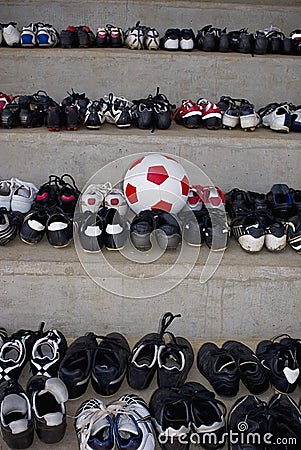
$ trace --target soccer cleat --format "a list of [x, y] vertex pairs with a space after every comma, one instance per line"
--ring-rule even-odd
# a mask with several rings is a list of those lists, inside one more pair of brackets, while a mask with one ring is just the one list
[[[231, 433], [230, 436], [235, 436], [235, 439], [231, 439], [229, 443], [229, 450], [241, 450], [245, 448], [249, 450], [264, 450], [266, 447], [265, 439], [268, 431], [267, 404], [255, 395], [247, 395], [240, 398], [235, 402], [230, 411], [228, 418], [228, 432]], [[257, 437], [256, 443], [245, 446], [246, 439], [246, 435], [249, 436]]]
[[220, 29], [214, 28], [210, 25], [205, 25], [202, 29], [198, 31], [196, 38], [196, 42], [198, 50], [209, 51], [214, 51], [218, 50], [219, 38], [221, 31]]
[[80, 207], [81, 212], [85, 212], [88, 211], [93, 213], [97, 213], [98, 211], [104, 204], [105, 195], [113, 188], [110, 182], [107, 182], [103, 184], [94, 184], [88, 185], [86, 189], [82, 193], [79, 199]]
[[290, 130], [293, 131], [297, 132], [301, 132], [301, 106], [297, 106], [291, 113], [291, 126]]
[[173, 106], [164, 94], [159, 93], [160, 88], [157, 86], [156, 96], [149, 95], [147, 99], [133, 100], [134, 107], [132, 107], [133, 117], [133, 122], [141, 129], [151, 129], [153, 133], [156, 126], [159, 129], [167, 129], [171, 126], [172, 110]]
[[30, 209], [32, 205], [38, 190], [34, 184], [29, 182], [22, 181], [15, 178], [11, 180], [14, 182], [14, 189], [13, 194], [11, 200], [11, 211], [18, 211], [22, 213], [27, 213]]
[[163, 249], [176, 249], [181, 241], [181, 231], [179, 223], [176, 217], [169, 213], [159, 209], [154, 210], [154, 215], [156, 223], [156, 238], [159, 246]]
[[267, 198], [270, 204], [270, 207], [275, 217], [281, 220], [287, 221], [294, 213], [294, 207], [289, 187], [285, 184], [278, 183], [280, 184], [274, 184], [271, 189], [269, 193], [267, 194]]
[[144, 35], [144, 48], [148, 50], [158, 50], [160, 46], [160, 39], [159, 32], [154, 28], [147, 28]]
[[89, 129], [99, 129], [100, 127], [105, 121], [103, 106], [103, 100], [98, 100], [100, 101], [94, 100], [96, 101], [90, 101], [90, 102], [87, 106], [86, 112], [84, 120], [84, 125]]
[[187, 204], [190, 210], [194, 211], [198, 211], [202, 209], [203, 205], [202, 199], [195, 186], [190, 186], [188, 195]]
[[53, 208], [55, 210], [49, 211], [49, 216], [47, 220], [46, 227], [46, 234], [49, 244], [55, 248], [62, 248], [67, 246], [70, 244], [73, 237], [73, 223], [71, 218], [64, 212], [58, 208]]
[[7, 211], [7, 209], [1, 207], [0, 210], [0, 246], [3, 246], [7, 244], [15, 238], [21, 226], [23, 218], [22, 214], [18, 212]]
[[108, 30], [104, 27], [100, 27], [97, 29], [96, 38], [96, 46], [99, 48], [103, 48], [108, 47], [109, 44], [108, 39]]
[[72, 89], [72, 93], [68, 92], [68, 96], [62, 100], [61, 105], [61, 110], [63, 115], [63, 119], [67, 130], [70, 131], [77, 131], [80, 126], [84, 123], [84, 119], [86, 114], [87, 107], [90, 101], [86, 96], [84, 92], [83, 94], [75, 93]]
[[104, 114], [105, 118], [108, 123], [115, 124], [117, 127], [122, 128], [131, 126], [132, 122], [132, 114], [131, 110], [133, 103], [123, 97], [117, 97], [113, 94], [111, 92], [108, 96], [104, 96], [105, 105], [104, 106]]
[[113, 48], [118, 48], [123, 47], [124, 43], [124, 35], [123, 30], [119, 27], [114, 26], [110, 24], [106, 24], [106, 29], [108, 34], [108, 38], [109, 46]]
[[183, 125], [188, 128], [198, 128], [201, 126], [202, 118], [202, 108], [196, 103], [190, 100], [182, 101], [182, 105], [178, 108], [177, 108], [172, 117], [172, 120], [175, 120], [179, 124]]
[[29, 211], [27, 215], [25, 216], [19, 233], [21, 240], [25, 243], [32, 245], [38, 244], [43, 238], [45, 234], [46, 230], [46, 226], [48, 218], [48, 214], [46, 210], [40, 209], [34, 209]]
[[204, 226], [206, 218], [208, 213], [204, 208], [200, 210], [194, 210], [190, 213], [183, 214], [182, 221], [182, 230], [183, 238], [188, 245], [200, 247], [203, 243], [205, 239], [204, 234]]
[[53, 444], [62, 440], [65, 434], [67, 424], [66, 421], [66, 409], [65, 404], [68, 399], [68, 392], [64, 383], [58, 378], [54, 377], [50, 378], [46, 376], [36, 375], [29, 379], [27, 386], [27, 393], [31, 403], [36, 432], [39, 439], [46, 444]]
[[130, 237], [131, 241], [136, 248], [141, 249], [147, 249], [151, 247], [150, 235], [156, 228], [156, 222], [154, 212], [149, 210], [143, 210], [139, 214], [135, 216], [131, 223], [130, 228]]
[[219, 348], [215, 343], [205, 343], [200, 348], [197, 355], [197, 367], [200, 372], [210, 383], [218, 395], [232, 397], [238, 393], [239, 387], [239, 371], [235, 360], [229, 352], [223, 348]]
[[193, 364], [194, 359], [194, 355], [192, 347], [188, 340], [183, 337], [175, 336], [169, 332], [163, 335], [164, 343], [158, 347], [158, 362], [157, 379], [158, 387], [167, 387], [174, 388], [183, 385]]
[[277, 132], [286, 133], [290, 132], [291, 122], [291, 118], [290, 105], [283, 103], [285, 104], [270, 104], [265, 107], [260, 109], [258, 112], [261, 118], [263, 126], [268, 127], [272, 130]]
[[202, 120], [207, 129], [212, 130], [216, 130], [220, 128], [222, 124], [222, 115], [220, 110], [218, 106], [213, 103], [208, 101], [208, 100], [202, 98], [197, 100], [197, 104], [201, 107], [202, 113]]
[[262, 341], [257, 345], [256, 354], [262, 364], [268, 371], [271, 384], [276, 391], [283, 393], [290, 393], [294, 391], [297, 386], [297, 382], [300, 374], [300, 368], [297, 359], [297, 348], [296, 341], [288, 336], [284, 335], [275, 338], [272, 340], [266, 340]]
[[123, 249], [129, 233], [129, 226], [127, 220], [119, 213], [117, 209], [113, 208], [108, 208], [104, 207], [99, 213], [104, 217], [104, 244], [107, 250], [119, 250]]
[[128, 29], [126, 33], [125, 34], [125, 45], [130, 49], [140, 50], [144, 48], [144, 32], [146, 31], [146, 27], [140, 26], [140, 22], [138, 21], [134, 27]]
[[49, 106], [46, 111], [45, 124], [49, 132], [50, 131], [60, 131], [62, 127], [62, 114], [59, 105], [54, 104], [54, 105]]
[[111, 417], [111, 410], [116, 409], [105, 405], [100, 399], [92, 398], [82, 403], [76, 412], [74, 425], [80, 449], [83, 450], [102, 449], [109, 450], [114, 450], [115, 446], [115, 440], [113, 430], [113, 421]]
[[263, 366], [254, 352], [248, 347], [244, 344], [240, 342], [236, 341], [226, 341], [222, 347], [232, 355], [236, 362], [238, 367], [240, 377], [242, 381], [248, 390], [253, 394], [257, 395], [262, 393], [266, 391], [269, 387], [269, 379], [267, 371]]
[[185, 51], [189, 51], [193, 50], [194, 47], [195, 37], [194, 33], [192, 29], [182, 29], [180, 33], [179, 46], [181, 50]]
[[92, 253], [100, 252], [104, 244], [104, 222], [103, 218], [100, 214], [93, 212], [87, 211], [83, 213], [81, 217], [77, 219], [77, 231], [81, 247], [85, 252]]
[[14, 95], [8, 95], [2, 92], [0, 92], [0, 116], [2, 112], [6, 105], [12, 102], [14, 97], [12, 96]]
[[8, 447], [12, 449], [25, 449], [30, 447], [33, 442], [34, 436], [34, 423], [32, 413], [31, 405], [28, 397], [20, 384], [15, 381], [6, 381], [0, 384], [0, 396], [1, 408], [0, 412], [1, 426], [1, 434]]
[[214, 208], [210, 208], [204, 218], [203, 231], [204, 236], [204, 240], [207, 246], [213, 251], [222, 251], [226, 250], [230, 233], [230, 228], [228, 224], [225, 212], [223, 209]]
[[42, 185], [40, 187], [37, 193], [32, 205], [33, 209], [37, 208], [38, 209], [50, 208], [57, 205], [58, 197], [57, 197], [60, 185], [60, 178], [56, 175], [50, 175], [48, 181]]
[[113, 427], [115, 440], [117, 447], [121, 450], [128, 450], [132, 449], [141, 450], [155, 450], [155, 441], [150, 413], [146, 403], [142, 398], [134, 394], [124, 394], [117, 401], [108, 406], [108, 409], [113, 409], [115, 418], [114, 419]]
[[261, 30], [257, 30], [254, 35], [253, 40], [253, 53], [259, 55], [263, 55], [267, 53], [268, 47], [268, 41], [267, 36], [265, 31]]
[[38, 46], [48, 48], [57, 46], [59, 42], [59, 35], [57, 31], [52, 25], [48, 24], [37, 23], [37, 27], [36, 40]]
[[[57, 205], [65, 214], [71, 218], [73, 217], [75, 210], [80, 194], [80, 192], [76, 185], [74, 178], [69, 174], [66, 173], [59, 178], [60, 187], [57, 194]], [[65, 179], [68, 179], [72, 182], [66, 182]]]
[[70, 344], [63, 359], [60, 364], [59, 371], [59, 377], [67, 387], [69, 399], [73, 399], [81, 397], [86, 392], [91, 375], [94, 351], [97, 347], [97, 341], [94, 333], [89, 333], [86, 335], [78, 338]]
[[234, 237], [243, 249], [247, 252], [252, 253], [256, 253], [262, 250], [265, 242], [265, 229], [259, 216], [254, 212], [251, 211], [237, 216], [231, 220], [230, 224], [231, 232]]
[[105, 336], [99, 336], [101, 341], [95, 350], [92, 364], [91, 383], [94, 390], [101, 396], [109, 396], [115, 394], [121, 386], [126, 374], [130, 352], [130, 348], [125, 337], [119, 333], [111, 333]]
[[66, 29], [61, 31], [59, 39], [60, 43], [61, 48], [77, 48], [79, 44], [79, 40], [78, 35], [77, 28], [73, 26], [68, 26]]
[[33, 23], [31, 23], [27, 26], [23, 26], [21, 32], [20, 37], [20, 41], [21, 47], [35, 47], [37, 44], [36, 36], [37, 30], [37, 24]]
[[77, 28], [78, 40], [78, 47], [80, 48], [84, 48], [93, 47], [95, 42], [95, 36], [94, 34], [88, 26], [80, 26]]
[[260, 117], [256, 112], [254, 109], [254, 105], [253, 105], [247, 100], [242, 99], [241, 102], [240, 110], [239, 114], [240, 124], [241, 128], [245, 131], [255, 131], [256, 128], [260, 125], [261, 121]]
[[112, 208], [116, 209], [121, 216], [126, 216], [128, 209], [128, 205], [125, 199], [125, 198], [124, 194], [122, 190], [117, 188], [111, 188], [110, 191], [105, 194], [104, 202], [104, 206], [108, 208]]
[[301, 220], [300, 215], [297, 215], [292, 217], [286, 222], [287, 230], [287, 240], [292, 249], [296, 251], [297, 253], [301, 253]]
[[3, 38], [4, 42], [10, 47], [18, 47], [20, 44], [20, 33], [17, 27], [15, 22], [11, 22], [7, 24], [2, 24], [2, 28]]
[[56, 377], [58, 373], [60, 363], [66, 353], [67, 347], [66, 339], [62, 332], [54, 328], [46, 331], [43, 330], [45, 324], [43, 322], [39, 331], [37, 334], [37, 338], [33, 346], [31, 354], [30, 363], [31, 370], [33, 375], [41, 375], [47, 377]]
[[240, 109], [236, 102], [236, 100], [229, 97], [223, 97], [224, 101], [227, 102], [228, 106], [226, 110], [225, 110], [223, 114], [222, 121], [223, 128], [229, 129], [230, 130], [234, 128], [239, 125], [240, 121]]
[[12, 101], [4, 106], [0, 119], [1, 119], [1, 127], [10, 129], [16, 127], [20, 124], [20, 116], [19, 118], [20, 111], [20, 107], [17, 101], [16, 102], [17, 97], [13, 97]]
[[171, 28], [166, 30], [165, 34], [162, 39], [162, 47], [166, 50], [177, 50], [179, 49], [181, 34], [180, 29], [176, 28]]

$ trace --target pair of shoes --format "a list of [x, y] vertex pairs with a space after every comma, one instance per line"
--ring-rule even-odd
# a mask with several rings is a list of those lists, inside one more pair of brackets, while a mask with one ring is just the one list
[[180, 315], [174, 315], [170, 312], [163, 314], [158, 333], [149, 333], [137, 342], [133, 347], [130, 359], [127, 376], [128, 384], [134, 389], [140, 390], [147, 389], [157, 372], [157, 383], [160, 388], [175, 388], [181, 386], [185, 381], [193, 363], [194, 356], [192, 347], [188, 340], [183, 337], [175, 336], [167, 330], [175, 318], [182, 316]]
[[240, 378], [250, 392], [254, 394], [259, 394], [265, 392], [269, 386], [269, 380], [267, 371], [262, 364], [259, 359], [251, 349], [242, 343], [237, 341], [227, 341], [220, 347], [213, 343], [206, 343], [202, 345], [197, 354], [197, 366], [200, 372], [210, 383], [218, 395], [232, 397], [238, 394]]
[[51, 25], [39, 22], [37, 23], [31, 23], [27, 26], [23, 26], [21, 30], [20, 41], [21, 47], [36, 47], [34, 46], [50, 48], [51, 47], [55, 47], [59, 42], [59, 34], [55, 28]]
[[160, 209], [156, 209], [154, 210], [144, 210], [137, 214], [131, 222], [130, 231], [130, 238], [133, 245], [139, 249], [148, 249], [152, 246], [151, 241], [151, 236], [154, 231], [158, 245], [163, 249], [167, 248], [172, 249], [176, 249], [181, 241], [181, 231], [178, 220], [172, 214]]
[[38, 190], [34, 184], [30, 182], [20, 180], [16, 178], [11, 178], [10, 180], [6, 180], [0, 181], [0, 208], [5, 208], [7, 211], [20, 212], [24, 214], [29, 211], [32, 205]]
[[[272, 450], [295, 448], [299, 448], [301, 441], [301, 415], [299, 407], [296, 403], [290, 396], [282, 394], [276, 394], [266, 403], [261, 399], [253, 395], [249, 395], [239, 398], [230, 411], [228, 419], [228, 435], [230, 440], [231, 436], [235, 437], [229, 444], [229, 450], [238, 450], [242, 448], [259, 449], [268, 448]], [[256, 445], [245, 447], [246, 438], [253, 437], [256, 435]], [[265, 444], [269, 444], [267, 448]], [[292, 444], [285, 444], [290, 442]]]
[[294, 339], [287, 335], [283, 335], [275, 337], [271, 340], [265, 340], [260, 342], [257, 347], [256, 352], [258, 358], [262, 364], [268, 371], [269, 376], [272, 387], [277, 391], [283, 393], [292, 393], [296, 388], [299, 381], [300, 384], [301, 354], [301, 344], [299, 339]]
[[65, 404], [68, 399], [67, 389], [61, 380], [57, 378], [50, 378], [42, 376], [34, 376], [28, 381], [26, 392], [17, 381], [6, 381], [0, 385], [1, 419], [1, 430], [2, 436], [7, 445], [12, 449], [20, 448], [24, 449], [30, 447], [33, 442], [35, 429], [39, 439], [43, 442], [49, 444], [53, 444], [62, 440], [64, 436], [66, 428], [66, 411]]
[[112, 93], [104, 96], [104, 116], [107, 123], [114, 124], [119, 128], [123, 128], [131, 126], [132, 122], [132, 109], [133, 103], [125, 98], [121, 96], [121, 97], [116, 96]]
[[223, 128], [231, 130], [239, 125], [245, 131], [254, 131], [260, 125], [261, 121], [259, 114], [255, 110], [253, 105], [248, 100], [244, 99], [234, 99], [228, 96], [222, 96], [218, 104], [223, 112], [222, 121]]
[[199, 128], [203, 123], [208, 129], [213, 130], [219, 129], [221, 126], [221, 112], [218, 106], [211, 102], [205, 99], [201, 98], [196, 102], [189, 100], [183, 101], [181, 106], [177, 108], [173, 115], [172, 119], [177, 123], [184, 126], [188, 128]]
[[[86, 97], [85, 93], [80, 94], [75, 92], [74, 92], [73, 88], [71, 93], [68, 92], [68, 96], [61, 101], [60, 108], [61, 114], [62, 122], [68, 131], [77, 131], [80, 126], [83, 125], [90, 100]], [[49, 122], [47, 121], [48, 130], [49, 128]], [[59, 111], [56, 113], [56, 117], [60, 112]], [[55, 129], [56, 127], [51, 126]], [[61, 123], [60, 126], [61, 129]]]
[[140, 50], [143, 49], [151, 50], [155, 50], [159, 49], [160, 43], [160, 37], [158, 31], [154, 28], [152, 28], [140, 25], [140, 21], [138, 21], [134, 27], [128, 29], [125, 34], [125, 45], [130, 49]]
[[103, 184], [94, 184], [88, 185], [86, 189], [82, 193], [79, 200], [79, 206], [80, 212], [84, 213], [87, 211], [94, 213], [97, 213], [100, 208], [105, 207], [110, 208], [114, 208], [118, 211], [121, 216], [126, 216], [128, 209], [128, 207], [122, 190], [118, 188], [112, 186], [111, 182], [107, 182]]
[[226, 424], [225, 420], [226, 412], [226, 406], [220, 401], [215, 398], [215, 394], [207, 389], [199, 383], [193, 382], [189, 382], [178, 388], [159, 388], [152, 394], [149, 405], [150, 413], [153, 418], [158, 441], [163, 449], [175, 449], [183, 450], [188, 449], [190, 443], [199, 444], [206, 450], [219, 448], [222, 444], [225, 437]]
[[183, 29], [181, 30], [177, 28], [171, 28], [167, 29], [161, 43], [162, 48], [166, 50], [176, 50], [191, 51], [194, 47], [195, 37], [194, 33], [192, 29]]
[[20, 124], [24, 127], [37, 127], [44, 126], [46, 122], [48, 117], [48, 113], [49, 109], [57, 108], [58, 105], [44, 90], [40, 90], [32, 95], [19, 96], [18, 102], [19, 106], [19, 114]]
[[[50, 175], [49, 180], [39, 188], [31, 209], [25, 217], [20, 232], [21, 241], [31, 245], [38, 244], [46, 234], [48, 241], [53, 247], [58, 248], [65, 247], [70, 244], [73, 236], [73, 217], [75, 209], [80, 193], [72, 176], [66, 173], [60, 177], [54, 175]], [[64, 180], [70, 179], [71, 183]]]
[[72, 26], [68, 26], [66, 29], [62, 30], [59, 37], [60, 45], [63, 48], [83, 48], [92, 47], [95, 42], [95, 35], [91, 30], [89, 26], [84, 25], [79, 27]]
[[75, 223], [80, 244], [83, 251], [90, 253], [98, 253], [104, 247], [108, 250], [122, 250], [129, 235], [129, 225], [127, 219], [122, 215], [113, 207], [109, 208], [103, 205], [97, 212], [92, 212], [88, 210], [76, 216]]
[[290, 130], [300, 132], [301, 130], [301, 107], [290, 104], [292, 103], [287, 103], [271, 103], [264, 107], [259, 110], [258, 112], [262, 120], [262, 125], [269, 128], [274, 131], [284, 133], [288, 133]]
[[93, 389], [99, 394], [103, 396], [109, 396], [115, 394], [121, 386], [126, 374], [130, 352], [130, 348], [127, 341], [124, 336], [119, 333], [110, 333], [105, 336], [98, 336], [91, 332], [74, 340], [68, 348], [65, 355], [60, 364], [59, 371], [59, 377], [66, 385], [70, 399], [80, 398], [86, 392], [90, 379]]
[[96, 46], [100, 48], [110, 47], [114, 48], [118, 48], [123, 47], [124, 43], [124, 35], [123, 30], [119, 27], [114, 26], [109, 24], [108, 24], [104, 27], [99, 27], [97, 31], [96, 38]]
[[3, 43], [10, 47], [18, 47], [20, 44], [20, 33], [17, 27], [17, 23], [13, 22], [10, 22], [6, 24], [1, 24], [1, 28], [2, 34], [1, 32]]
[[151, 129], [153, 133], [155, 128], [162, 129], [167, 129], [170, 127], [172, 118], [172, 111], [175, 105], [172, 105], [164, 94], [160, 93], [160, 89], [158, 86], [155, 96], [150, 95], [145, 99], [133, 100], [133, 104], [132, 111], [133, 122], [138, 128], [143, 129]]
[[126, 394], [106, 406], [100, 399], [92, 398], [81, 404], [76, 413], [74, 424], [79, 444], [81, 450], [98, 449], [103, 448], [112, 449], [116, 446], [125, 450], [137, 449], [142, 450], [155, 450], [155, 440], [149, 411], [146, 402], [141, 398], [134, 394]]

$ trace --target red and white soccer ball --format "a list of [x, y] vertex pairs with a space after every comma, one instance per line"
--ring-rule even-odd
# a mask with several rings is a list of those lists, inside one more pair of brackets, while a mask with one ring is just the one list
[[182, 165], [172, 157], [160, 154], [150, 154], [136, 160], [129, 168], [125, 174], [123, 186], [124, 194], [130, 208], [137, 214], [143, 210], [151, 210], [160, 209], [175, 214], [181, 211], [185, 205], [187, 201], [189, 190], [189, 181], [186, 173]]

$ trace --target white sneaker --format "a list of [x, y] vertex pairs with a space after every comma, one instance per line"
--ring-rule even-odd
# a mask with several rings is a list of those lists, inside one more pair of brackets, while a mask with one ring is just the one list
[[37, 37], [36, 36], [38, 46], [41, 47], [54, 47], [58, 44], [59, 40], [59, 35], [52, 25], [40, 24], [38, 24]]
[[15, 23], [12, 22], [7, 25], [3, 25], [3, 38], [7, 45], [12, 47], [17, 46], [19, 45], [20, 41], [20, 33], [17, 28]]
[[14, 182], [11, 180], [2, 180], [4, 181], [0, 181], [0, 208], [6, 208], [7, 212], [11, 210], [11, 202], [13, 194], [15, 187]]
[[21, 31], [21, 46], [24, 47], [34, 47], [36, 44], [36, 36], [37, 28], [36, 24], [31, 23], [29, 26], [24, 26]]
[[146, 49], [151, 50], [155, 50], [159, 49], [160, 45], [160, 37], [158, 31], [154, 28], [150, 28], [147, 32], [144, 39], [144, 44]]
[[30, 209], [38, 191], [38, 188], [33, 184], [29, 182], [26, 182], [13, 178], [12, 181], [14, 184], [14, 190], [11, 201], [11, 211], [18, 211], [22, 213], [27, 213]]
[[94, 213], [97, 213], [98, 211], [104, 204], [105, 195], [112, 190], [112, 186], [110, 182], [106, 182], [105, 184], [90, 184], [82, 194], [80, 198], [80, 209], [83, 213], [87, 211]]
[[110, 190], [105, 197], [105, 206], [109, 208], [114, 208], [118, 211], [120, 215], [125, 216], [127, 213], [128, 209], [128, 205], [126, 201], [123, 193], [121, 189], [114, 188]]
[[134, 49], [139, 50], [143, 49], [144, 43], [144, 36], [142, 28], [138, 26], [131, 29], [130, 29], [126, 32], [125, 45], [130, 49]]
[[291, 115], [289, 105], [281, 105], [272, 111], [262, 117], [262, 124], [267, 127], [268, 127], [272, 130], [280, 132], [288, 133], [290, 128], [291, 122]]

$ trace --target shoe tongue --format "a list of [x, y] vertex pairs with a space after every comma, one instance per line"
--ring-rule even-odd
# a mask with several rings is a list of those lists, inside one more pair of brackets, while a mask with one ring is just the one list
[[297, 380], [299, 376], [300, 372], [299, 368], [297, 368], [293, 370], [288, 367], [285, 367], [283, 371], [285, 376], [287, 380], [290, 384], [294, 384]]
[[[99, 417], [101, 418], [96, 419], [92, 426], [91, 431], [91, 435], [93, 435], [95, 436], [99, 431], [109, 427], [109, 424], [107, 418]], [[108, 438], [109, 436], [109, 430], [108, 432], [108, 436], [104, 436], [104, 440]]]
[[27, 419], [24, 418], [24, 419], [17, 420], [10, 423], [9, 426], [12, 432], [12, 434], [18, 434], [23, 432], [27, 430], [28, 428], [28, 423]]
[[135, 425], [133, 421], [130, 417], [126, 416], [121, 416], [121, 417], [118, 422], [118, 430], [119, 434], [122, 433], [129, 433], [132, 435], [138, 435], [137, 427]]
[[49, 413], [44, 415], [44, 418], [46, 422], [47, 426], [57, 426], [61, 424], [62, 423], [63, 415], [61, 412], [56, 412], [54, 413]]

